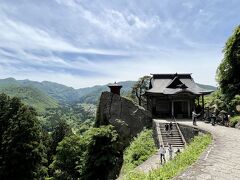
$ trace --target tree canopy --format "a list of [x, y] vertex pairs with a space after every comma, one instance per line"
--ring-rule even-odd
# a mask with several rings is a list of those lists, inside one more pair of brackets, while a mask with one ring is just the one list
[[41, 126], [36, 116], [36, 111], [33, 109], [21, 103], [21, 101], [17, 98], [10, 98], [4, 94], [1, 94], [0, 97], [0, 179], [5, 180], [9, 179], [13, 180], [16, 179], [20, 180], [24, 179], [41, 179], [47, 175], [47, 169], [44, 165], [48, 163], [47, 162], [45, 148], [42, 142], [42, 135]]
[[54, 175], [55, 179], [83, 179], [87, 180], [96, 179], [108, 179], [112, 171], [116, 165], [116, 161], [120, 154], [117, 149], [117, 143], [118, 135], [112, 126], [101, 126], [98, 128], [92, 128], [85, 132], [83, 135], [73, 134], [70, 136], [66, 136], [58, 145], [55, 160], [51, 166], [54, 171]]
[[223, 51], [224, 55], [224, 57], [222, 61], [217, 70], [217, 80], [224, 95], [225, 93], [227, 100], [227, 101], [231, 102], [230, 101], [235, 95], [240, 94], [240, 24], [234, 31], [233, 35], [228, 39], [225, 46]]

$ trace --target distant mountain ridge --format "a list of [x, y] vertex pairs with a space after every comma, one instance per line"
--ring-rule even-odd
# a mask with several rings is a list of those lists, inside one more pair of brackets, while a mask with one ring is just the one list
[[55, 108], [59, 107], [59, 105], [58, 101], [53, 98], [43, 91], [29, 84], [27, 85], [23, 85], [18, 81], [12, 78], [8, 78], [6, 79], [0, 80], [0, 93], [5, 93], [10, 96], [13, 97], [18, 97], [25, 103], [35, 108], [38, 112], [43, 113], [48, 108]]
[[[3, 92], [11, 96], [16, 96], [24, 100], [28, 104], [42, 111], [47, 108], [52, 108], [57, 107], [64, 104], [85, 103], [94, 104], [96, 105], [102, 92], [109, 90], [107, 85], [98, 85], [91, 87], [76, 89], [60, 84], [52, 82], [46, 81], [41, 82], [26, 80], [16, 80], [13, 78], [8, 78], [6, 79], [0, 79], [0, 92]], [[130, 93], [133, 86], [136, 81], [123, 81], [119, 83], [123, 86], [121, 90], [122, 95], [126, 95], [126, 94]], [[208, 85], [198, 84], [201, 87], [210, 90], [216, 90], [216, 87]]]

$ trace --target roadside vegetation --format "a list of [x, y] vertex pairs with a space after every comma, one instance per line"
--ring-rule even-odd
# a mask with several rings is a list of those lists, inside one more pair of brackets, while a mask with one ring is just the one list
[[240, 115], [236, 115], [238, 116], [235, 116], [231, 118], [230, 119], [230, 125], [231, 127], [235, 127], [236, 125], [240, 120]]
[[155, 145], [153, 137], [153, 131], [151, 130], [144, 130], [135, 138], [134, 139], [128, 148], [125, 150], [124, 155], [124, 163], [122, 168], [122, 172], [124, 175], [127, 174], [150, 157], [157, 151], [157, 147]]
[[238, 109], [237, 110], [237, 105], [240, 105], [240, 91], [239, 93], [240, 85], [240, 78], [239, 74], [240, 64], [240, 55], [239, 57], [240, 47], [239, 45], [240, 41], [240, 24], [234, 31], [227, 41], [223, 50], [224, 56], [217, 70], [216, 79], [219, 85], [218, 89], [213, 93], [206, 99], [206, 103], [205, 105], [211, 108], [214, 107], [216, 112], [227, 112], [227, 114], [231, 115], [230, 122], [230, 126], [234, 127], [236, 124], [239, 118], [240, 113]]
[[130, 180], [164, 180], [171, 179], [175, 177], [185, 170], [191, 165], [198, 160], [202, 153], [208, 146], [212, 141], [212, 136], [209, 134], [204, 135], [196, 136], [193, 140], [182, 153], [176, 156], [175, 156], [173, 160], [166, 163], [166, 164], [159, 168], [148, 173], [144, 173], [136, 171], [132, 171], [128, 173], [127, 177], [125, 177], [125, 179]]

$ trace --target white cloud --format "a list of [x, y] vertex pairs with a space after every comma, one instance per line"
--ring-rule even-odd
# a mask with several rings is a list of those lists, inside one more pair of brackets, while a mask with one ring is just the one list
[[[148, 2], [140, 0], [131, 1], [125, 0], [119, 1], [95, 0], [91, 1], [79, 0], [31, 1], [27, 2], [19, 0], [19, 2], [10, 1], [0, 2], [0, 78], [12, 76], [19, 79], [28, 78], [34, 80], [50, 80], [76, 87], [88, 86], [122, 80], [136, 79], [140, 76], [151, 73], [192, 72], [198, 82], [215, 84], [215, 71], [221, 58], [221, 49], [232, 30], [234, 24], [239, 23], [240, 18], [237, 16], [240, 9], [236, 5], [236, 1], [232, 1], [223, 6], [223, 1], [209, 1], [206, 5], [200, 0], [193, 1], [187, 0], [181, 1], [162, 1], [152, 0]], [[63, 54], [65, 53], [75, 53], [73, 57]]]

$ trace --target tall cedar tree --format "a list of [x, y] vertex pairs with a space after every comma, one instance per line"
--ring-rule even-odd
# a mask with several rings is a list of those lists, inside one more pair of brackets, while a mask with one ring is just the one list
[[223, 51], [224, 53], [224, 57], [222, 61], [217, 70], [217, 79], [218, 81], [223, 94], [225, 94], [227, 98], [227, 102], [231, 102], [230, 101], [235, 95], [240, 94], [240, 24], [235, 30], [233, 34], [228, 40]]
[[22, 104], [18, 98], [12, 98], [12, 99], [2, 93], [0, 96], [0, 148], [0, 180], [14, 180], [39, 179], [43, 179], [47, 174], [47, 169], [42, 165], [47, 163], [45, 151], [42, 141], [42, 133], [40, 123], [36, 117], [36, 111], [33, 109]]

